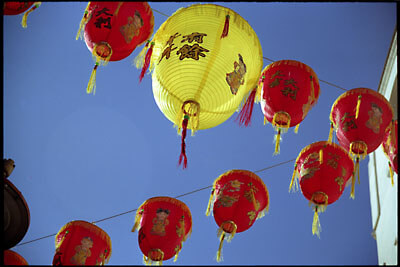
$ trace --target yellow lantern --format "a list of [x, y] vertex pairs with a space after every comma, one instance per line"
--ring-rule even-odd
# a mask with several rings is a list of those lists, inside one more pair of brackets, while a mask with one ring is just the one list
[[[182, 135], [181, 154], [179, 164], [183, 163], [183, 168], [186, 168], [187, 162], [185, 146], [186, 129], [192, 129], [192, 136], [196, 130], [212, 128], [226, 121], [233, 113], [239, 109], [243, 99], [256, 86], [262, 69], [262, 49], [258, 37], [247, 21], [231, 9], [213, 4], [196, 4], [185, 8], [180, 8], [162, 24], [155, 34], [146, 54], [142, 76], [149, 65], [152, 72], [152, 84], [155, 101], [162, 112], [177, 127], [178, 133]], [[143, 58], [144, 52], [137, 57], [137, 67], [140, 68], [138, 61]]]

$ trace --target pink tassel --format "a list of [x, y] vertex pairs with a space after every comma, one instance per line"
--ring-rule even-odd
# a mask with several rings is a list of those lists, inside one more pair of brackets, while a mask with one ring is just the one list
[[244, 125], [246, 127], [250, 125], [251, 123], [251, 118], [254, 104], [255, 96], [257, 91], [257, 87], [255, 88], [254, 88], [248, 97], [238, 116], [236, 117], [235, 121], [238, 121], [239, 126], [243, 126]]
[[225, 23], [224, 28], [222, 33], [221, 38], [223, 38], [227, 36], [229, 31], [229, 22], [230, 16], [228, 15], [226, 15]]
[[185, 141], [189, 116], [185, 115], [184, 118], [184, 120], [182, 122], [182, 128], [181, 149], [181, 153], [179, 159], [179, 165], [181, 165], [183, 159], [183, 168], [184, 170], [187, 166], [187, 157], [185, 152], [186, 144], [185, 146]]
[[139, 78], [140, 82], [141, 82], [143, 78], [145, 73], [147, 70], [149, 66], [151, 57], [154, 44], [154, 42], [152, 42], [150, 47], [146, 54], [145, 59], [145, 61]]

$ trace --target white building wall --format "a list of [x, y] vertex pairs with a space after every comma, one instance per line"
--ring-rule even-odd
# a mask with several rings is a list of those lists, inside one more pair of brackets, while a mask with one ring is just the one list
[[[369, 177], [370, 195], [372, 222], [373, 227], [372, 232], [372, 237], [376, 239], [379, 265], [397, 265], [398, 237], [398, 176], [394, 171], [394, 186], [391, 185], [391, 181], [388, 163], [388, 159], [383, 151], [382, 146], [380, 146], [374, 152], [369, 155], [368, 172]], [[397, 51], [397, 31], [395, 31], [382, 76], [378, 91], [386, 97], [390, 102], [393, 108], [394, 114], [394, 119], [397, 119]]]

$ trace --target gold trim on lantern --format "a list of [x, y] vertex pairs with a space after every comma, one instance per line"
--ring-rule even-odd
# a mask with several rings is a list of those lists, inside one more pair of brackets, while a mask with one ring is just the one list
[[[99, 42], [101, 43], [96, 43], [92, 51], [93, 60], [100, 65], [106, 66], [110, 59], [112, 55], [112, 49], [110, 45], [106, 42]], [[108, 55], [104, 57], [105, 56], [99, 55], [102, 54], [107, 51]]]
[[[368, 147], [366, 143], [362, 141], [354, 141], [350, 143], [349, 152], [350, 155], [354, 157], [361, 156], [362, 156], [363, 160], [366, 157], [368, 149]], [[356, 153], [354, 150], [356, 149], [363, 152], [360, 153]]]

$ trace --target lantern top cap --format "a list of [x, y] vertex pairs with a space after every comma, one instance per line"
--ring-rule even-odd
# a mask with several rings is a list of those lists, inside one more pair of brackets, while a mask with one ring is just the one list
[[330, 120], [336, 128], [337, 126], [335, 121], [333, 118], [333, 112], [338, 103], [344, 98], [354, 94], [364, 95], [366, 94], [370, 94], [376, 97], [382, 101], [388, 106], [391, 113], [391, 117], [393, 118], [394, 111], [390, 103], [389, 102], [383, 95], [376, 91], [368, 88], [360, 87], [359, 88], [355, 88], [347, 91], [340, 95], [335, 101], [332, 106], [330, 114]]
[[330, 146], [335, 148], [341, 151], [346, 155], [347, 155], [350, 161], [353, 162], [351, 157], [347, 151], [341, 146], [335, 143], [328, 141], [317, 141], [303, 148], [296, 159], [295, 164], [298, 164], [298, 162], [301, 156], [308, 151], [314, 148], [319, 146], [323, 147]]
[[287, 59], [283, 59], [285, 60], [280, 60], [273, 62], [266, 66], [264, 68], [262, 72], [261, 76], [264, 75], [265, 71], [273, 67], [281, 65], [289, 65], [296, 66], [296, 65], [301, 68], [306, 70], [306, 71], [310, 73], [310, 75], [314, 77], [317, 82], [318, 82], [318, 77], [312, 68], [306, 64], [302, 62], [295, 60]]
[[179, 207], [186, 212], [190, 221], [192, 220], [190, 210], [185, 203], [175, 198], [170, 197], [166, 196], [156, 196], [158, 197], [153, 197], [148, 199], [141, 204], [137, 211], [139, 214], [144, 207], [145, 206], [151, 203], [158, 202], [169, 202]]

